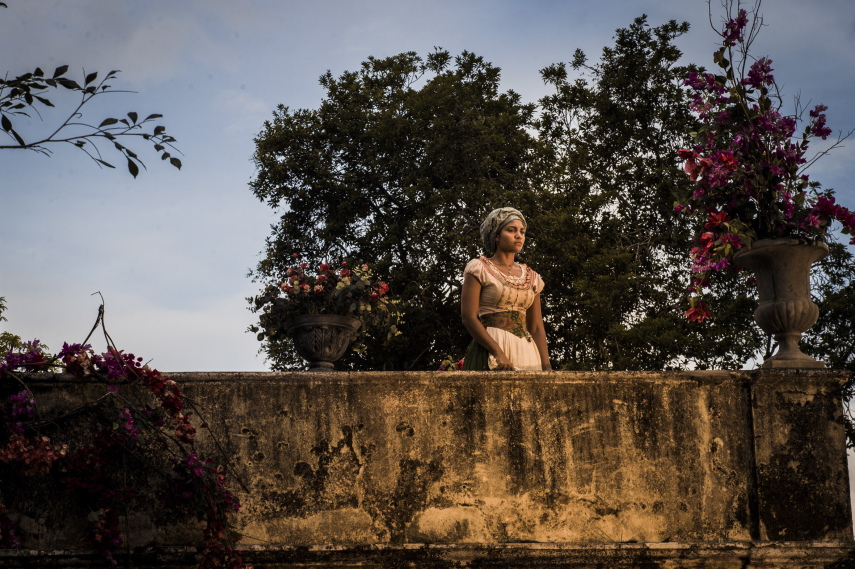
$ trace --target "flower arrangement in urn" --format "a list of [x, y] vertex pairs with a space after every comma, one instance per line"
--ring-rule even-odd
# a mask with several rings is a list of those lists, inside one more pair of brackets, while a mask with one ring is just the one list
[[[810, 243], [824, 240], [834, 219], [842, 223], [842, 233], [855, 234], [855, 213], [835, 203], [831, 190], [821, 190], [818, 183], [810, 181], [804, 170], [828, 150], [809, 160], [806, 156], [811, 139], [827, 139], [833, 131], [826, 125], [825, 105], [817, 105], [809, 110], [797, 107], [795, 115], [781, 114], [782, 103], [769, 58], [752, 59], [748, 51], [762, 24], [762, 18], [756, 14], [761, 2], [756, 3], [750, 25], [748, 13], [732, 0], [726, 4], [729, 18], [720, 32], [723, 44], [713, 55], [722, 74], [691, 72], [685, 83], [692, 90], [690, 107], [701, 125], [695, 134], [696, 146], [678, 151], [686, 172], [694, 184], [689, 195], [675, 205], [675, 211], [692, 217], [696, 225], [695, 245], [691, 250], [693, 279], [690, 287], [688, 317], [699, 322], [711, 316], [703, 295], [713, 275], [731, 266], [738, 251], [751, 247], [756, 240], [784, 238]], [[833, 148], [846, 139], [846, 135], [839, 137]], [[795, 136], [800, 123], [804, 125], [800, 135]]]
[[[368, 329], [382, 328], [388, 336], [397, 335], [395, 301], [389, 297], [389, 285], [375, 278], [368, 264], [355, 264], [352, 268], [345, 260], [337, 264], [321, 262], [313, 271], [306, 262], [299, 262], [299, 255], [293, 252], [292, 257], [296, 264], [287, 269], [284, 280], [269, 284], [259, 296], [249, 300], [254, 304], [253, 312], [261, 312], [258, 325], [249, 328], [258, 334], [258, 341], [266, 339], [274, 341], [290, 337], [294, 337], [298, 353], [310, 362], [310, 367], [332, 368], [331, 362], [340, 357], [351, 340], [357, 337], [372, 333]], [[330, 348], [317, 347], [328, 352], [321, 356], [308, 354], [309, 344], [319, 344], [318, 336], [301, 344], [294, 331], [312, 326], [315, 321], [323, 323], [318, 325], [328, 332], [325, 337], [338, 345]]]

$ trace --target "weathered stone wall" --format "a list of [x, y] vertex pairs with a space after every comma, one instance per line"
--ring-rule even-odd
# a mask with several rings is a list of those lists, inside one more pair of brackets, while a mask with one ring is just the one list
[[[738, 551], [727, 559], [748, 559], [739, 549], [770, 541], [821, 543], [831, 557], [851, 554], [852, 530], [839, 388], [845, 375], [827, 370], [739, 372], [487, 373], [471, 372], [429, 373], [171, 373], [195, 402], [210, 433], [200, 428], [199, 445], [209, 454], [222, 447], [247, 491], [233, 485], [243, 504], [237, 524], [247, 536], [243, 543], [263, 548], [332, 547], [366, 553], [365, 547], [407, 548], [407, 544], [450, 544], [499, 551], [516, 544], [584, 544], [606, 556], [618, 543], [671, 544], [655, 550], [687, 555], [676, 543], [702, 543], [711, 551]], [[168, 524], [136, 519], [134, 544], [188, 545], [187, 524]], [[59, 375], [49, 380], [31, 378], [51, 406], [73, 406], [87, 388]], [[24, 517], [37, 527], [28, 546], [41, 549], [70, 546], [70, 530], [50, 531], [43, 512], [31, 511]]]

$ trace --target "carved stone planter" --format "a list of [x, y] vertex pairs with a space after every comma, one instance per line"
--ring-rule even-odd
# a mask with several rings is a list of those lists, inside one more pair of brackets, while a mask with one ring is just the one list
[[763, 368], [823, 368], [825, 364], [801, 352], [799, 345], [801, 334], [812, 326], [818, 318], [819, 313], [817, 305], [811, 300], [809, 278], [811, 265], [825, 257], [829, 251], [827, 245], [821, 242], [809, 243], [797, 239], [784, 238], [780, 239], [766, 239], [755, 241], [751, 248], [738, 251], [734, 256], [734, 263], [754, 271], [759, 293], [759, 306], [754, 314], [756, 323], [767, 333], [774, 335], [779, 347], [776, 354], [764, 362]]
[[308, 362], [310, 370], [330, 370], [334, 368], [333, 363], [342, 357], [353, 338], [354, 334], [361, 324], [359, 320], [346, 316], [310, 314], [294, 318], [287, 325], [287, 333], [293, 338], [296, 352]]

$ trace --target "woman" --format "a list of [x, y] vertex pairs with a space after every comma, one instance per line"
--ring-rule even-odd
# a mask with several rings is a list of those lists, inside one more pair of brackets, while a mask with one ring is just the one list
[[461, 307], [462, 322], [473, 338], [464, 358], [463, 370], [551, 370], [541, 312], [540, 293], [544, 285], [540, 276], [524, 264], [515, 262], [515, 256], [521, 251], [525, 241], [526, 223], [524, 216], [514, 208], [507, 207], [493, 210], [481, 225], [480, 231], [486, 255], [470, 261], [465, 268]]

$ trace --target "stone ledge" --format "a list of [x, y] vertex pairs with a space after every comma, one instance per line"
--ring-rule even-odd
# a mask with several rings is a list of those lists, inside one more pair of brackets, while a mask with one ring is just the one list
[[[705, 568], [710, 569], [850, 569], [855, 567], [855, 545], [842, 542], [749, 542], [707, 543], [671, 542], [665, 543], [578, 544], [574, 543], [522, 543], [483, 545], [457, 544], [425, 544], [377, 545], [360, 547], [328, 546], [293, 547], [285, 546], [250, 546], [242, 549], [246, 562], [257, 569], [280, 569], [365, 567], [391, 569], [410, 567], [446, 569], [467, 567], [488, 568], [507, 568], [511, 567], [585, 569], [593, 567], [663, 569]], [[10, 569], [62, 569], [103, 567], [105, 562], [93, 550], [0, 550], [0, 566]], [[189, 569], [195, 566], [196, 549], [191, 547], [149, 547], [135, 549], [131, 557], [117, 555], [120, 567], [130, 561], [136, 569], [172, 568]]]
[[[507, 551], [505, 544], [749, 543], [753, 541], [850, 543], [853, 535], [839, 386], [848, 373], [831, 370], [755, 370], [749, 371], [480, 373], [476, 372], [172, 373], [194, 404], [200, 427], [197, 447], [202, 454], [223, 453], [244, 485], [233, 486], [243, 505], [234, 523], [248, 537], [242, 544], [305, 548], [324, 543], [353, 551], [385, 551], [380, 544], [457, 544], [459, 551]], [[23, 485], [3, 489], [11, 510], [29, 518], [24, 547], [53, 551], [77, 548], [86, 529], [67, 522], [80, 505], [56, 499], [41, 502]], [[76, 382], [69, 376], [23, 376], [39, 397], [41, 412], [57, 417], [104, 393], [104, 385]], [[182, 523], [166, 524], [150, 511], [139, 511], [129, 545], [190, 546], [198, 538]]]

